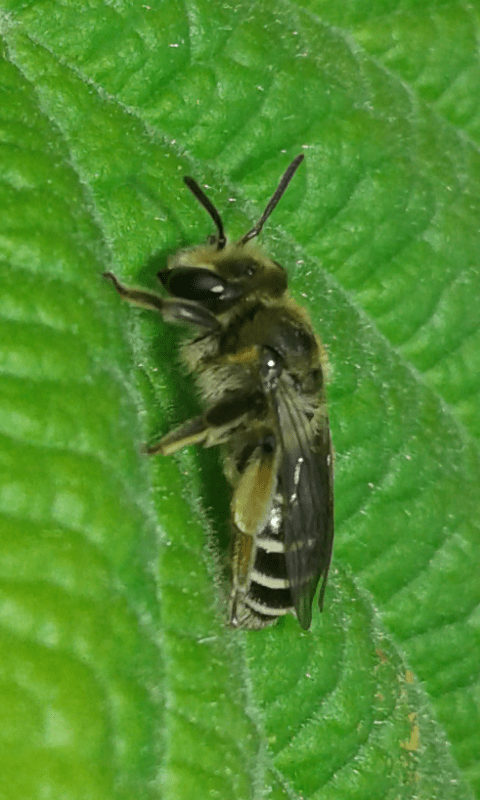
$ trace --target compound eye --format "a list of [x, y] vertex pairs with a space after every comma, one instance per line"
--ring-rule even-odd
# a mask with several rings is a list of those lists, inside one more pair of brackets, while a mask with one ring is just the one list
[[199, 302], [204, 301], [206, 297], [218, 298], [225, 290], [227, 284], [225, 280], [213, 272], [207, 269], [182, 267], [178, 267], [171, 270], [163, 270], [157, 274], [165, 288], [170, 294], [178, 297]]
[[216, 313], [220, 313], [230, 307], [243, 293], [242, 289], [230, 283], [211, 270], [202, 268], [177, 267], [170, 270], [166, 269], [159, 272], [158, 276], [166, 290], [171, 295], [198, 303]]

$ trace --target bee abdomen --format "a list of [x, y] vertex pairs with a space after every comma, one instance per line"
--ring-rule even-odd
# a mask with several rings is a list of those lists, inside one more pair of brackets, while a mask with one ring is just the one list
[[288, 576], [283, 543], [278, 537], [258, 537], [256, 544], [256, 551], [254, 563], [251, 573], [249, 589], [244, 601], [254, 612], [268, 618], [274, 618], [292, 611], [293, 606], [290, 588], [290, 582]]

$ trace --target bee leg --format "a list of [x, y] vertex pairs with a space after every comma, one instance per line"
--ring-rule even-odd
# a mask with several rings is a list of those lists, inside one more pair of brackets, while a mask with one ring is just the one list
[[208, 433], [208, 425], [206, 424], [203, 416], [199, 416], [188, 421], [179, 427], [168, 433], [157, 443], [146, 447], [145, 451], [150, 455], [159, 454], [167, 456], [186, 446], [205, 443], [204, 442]]
[[263, 414], [266, 409], [265, 397], [259, 389], [247, 392], [231, 392], [211, 407], [201, 416], [194, 418], [167, 434], [156, 444], [147, 449], [148, 454], [156, 454], [169, 455], [186, 446], [194, 444], [203, 444], [203, 446], [208, 447], [220, 444], [230, 437], [232, 429], [238, 426], [244, 418], [252, 417], [257, 418]]
[[248, 462], [234, 493], [231, 504], [232, 524], [234, 535], [232, 566], [232, 589], [230, 601], [230, 622], [232, 626], [238, 627], [247, 622], [251, 614], [245, 600], [249, 590], [251, 573], [256, 556], [255, 537], [265, 526], [271, 509], [277, 485], [279, 451], [273, 433], [263, 436]]
[[152, 292], [127, 287], [118, 281], [114, 274], [110, 272], [104, 272], [104, 277], [111, 281], [119, 295], [128, 301], [141, 307], [159, 312], [165, 321], [187, 324], [209, 331], [219, 329], [219, 323], [216, 317], [207, 309], [198, 303], [183, 299], [166, 299]]

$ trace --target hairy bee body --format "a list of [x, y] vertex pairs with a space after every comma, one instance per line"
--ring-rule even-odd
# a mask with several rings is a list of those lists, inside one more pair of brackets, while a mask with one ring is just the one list
[[219, 234], [204, 245], [178, 252], [158, 275], [170, 298], [123, 286], [110, 272], [105, 274], [124, 298], [160, 312], [164, 319], [191, 325], [200, 332], [182, 346], [182, 357], [188, 369], [195, 374], [207, 411], [164, 436], [150, 451], [167, 455], [188, 444], [221, 445], [225, 474], [232, 487], [231, 524], [233, 537], [230, 623], [235, 627], [262, 628], [288, 612], [295, 613], [303, 629], [310, 626], [312, 601], [320, 578], [324, 576], [318, 604], [322, 606], [333, 541], [333, 472], [331, 444], [324, 395], [324, 353], [306, 312], [288, 295], [286, 270], [251, 244], [275, 206], [303, 157], [299, 157], [290, 165], [259, 223], [237, 243], [227, 243], [219, 214], [194, 181], [188, 177], [185, 182], [213, 218]]

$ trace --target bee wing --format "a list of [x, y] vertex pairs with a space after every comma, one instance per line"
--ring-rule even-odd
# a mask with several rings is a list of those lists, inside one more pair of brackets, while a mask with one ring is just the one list
[[282, 451], [279, 467], [279, 475], [284, 502], [284, 541], [287, 570], [293, 602], [299, 622], [304, 629], [308, 629], [311, 623], [313, 599], [320, 577], [323, 576], [318, 605], [322, 610], [328, 572], [331, 558], [334, 532], [333, 521], [333, 463], [330, 433], [327, 418], [320, 428], [312, 426], [310, 418], [298, 402], [298, 393], [290, 380], [280, 377], [274, 393], [274, 404], [278, 427], [277, 433]]

